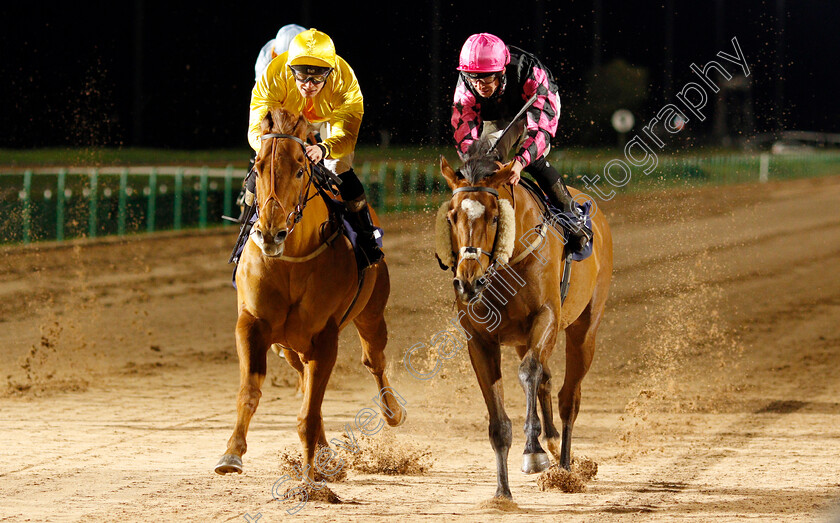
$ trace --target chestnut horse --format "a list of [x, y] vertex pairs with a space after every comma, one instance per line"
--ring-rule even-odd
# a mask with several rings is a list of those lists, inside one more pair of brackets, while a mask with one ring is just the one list
[[[512, 498], [508, 481], [507, 458], [511, 443], [511, 422], [504, 409], [500, 345], [513, 345], [521, 359], [519, 378], [526, 396], [525, 446], [522, 471], [529, 474], [545, 470], [551, 462], [538, 440], [543, 427], [547, 448], [563, 468], [570, 470], [572, 429], [580, 406], [582, 381], [592, 362], [596, 333], [604, 312], [612, 271], [612, 242], [610, 229], [602, 212], [592, 215], [594, 235], [592, 255], [580, 262], [571, 262], [570, 291], [564, 302], [561, 296], [561, 284], [564, 267], [564, 240], [559, 230], [544, 217], [545, 206], [520, 185], [507, 185], [512, 164], [503, 165], [486, 156], [475, 156], [467, 159], [457, 174], [441, 156], [441, 171], [453, 193], [451, 200], [443, 205], [438, 215], [438, 257], [453, 269], [459, 321], [467, 336], [469, 355], [489, 412], [489, 433], [497, 464], [497, 497]], [[559, 412], [562, 423], [562, 440], [554, 424], [551, 400], [551, 376], [549, 361], [560, 330], [566, 330], [566, 367], [564, 383], [559, 392]], [[537, 400], [542, 414], [542, 428], [537, 412]]]
[[[314, 480], [313, 462], [317, 445], [327, 445], [321, 412], [325, 390], [337, 356], [339, 333], [351, 320], [357, 328], [363, 349], [362, 362], [373, 375], [380, 392], [390, 385], [384, 373], [387, 332], [383, 313], [390, 293], [389, 272], [384, 260], [366, 269], [360, 279], [352, 247], [331, 220], [327, 204], [317, 191], [327, 183], [317, 177], [303, 149], [309, 122], [302, 116], [275, 107], [261, 123], [262, 145], [256, 157], [258, 218], [240, 259], [236, 272], [238, 316], [235, 332], [240, 371], [240, 388], [237, 401], [237, 420], [225, 453], [214, 469], [219, 474], [242, 472], [242, 456], [246, 451], [246, 433], [261, 396], [260, 389], [266, 375], [266, 353], [274, 343], [280, 346], [286, 359], [299, 373], [303, 387], [303, 401], [297, 420], [297, 431], [303, 446], [304, 468]], [[390, 426], [401, 424], [405, 412], [392, 394], [383, 394], [382, 401], [383, 416]]]

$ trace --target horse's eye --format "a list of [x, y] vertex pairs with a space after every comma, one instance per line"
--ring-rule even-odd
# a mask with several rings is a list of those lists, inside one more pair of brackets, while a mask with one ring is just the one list
[[497, 215], [493, 217], [493, 223], [496, 224], [498, 222], [499, 218], [499, 216]]
[[304, 169], [302, 167], [298, 172], [296, 176], [297, 178], [301, 178], [302, 177], [304, 173]]

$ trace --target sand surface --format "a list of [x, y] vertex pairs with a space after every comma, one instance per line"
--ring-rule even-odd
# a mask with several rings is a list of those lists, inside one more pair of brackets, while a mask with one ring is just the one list
[[[310, 502], [293, 517], [285, 512], [295, 506], [272, 498], [283, 451], [297, 451], [295, 375], [283, 360], [269, 353], [269, 377], [249, 433], [244, 475], [218, 476], [212, 471], [234, 426], [238, 371], [234, 342], [235, 297], [226, 260], [235, 235], [233, 229], [135, 239], [0, 250], [0, 436], [0, 521], [278, 521], [302, 518], [307, 521], [520, 521], [709, 520], [824, 521], [839, 512], [840, 483], [840, 177], [754, 185], [682, 190], [625, 196], [603, 205], [614, 232], [616, 270], [592, 370], [584, 381], [581, 412], [576, 424], [573, 452], [598, 462], [598, 473], [581, 494], [539, 490], [536, 477], [518, 472], [523, 444], [524, 396], [516, 378], [517, 359], [512, 348], [504, 352], [506, 407], [515, 429], [510, 464], [514, 503], [489, 503], [495, 489], [495, 465], [487, 434], [487, 414], [465, 351], [446, 361], [436, 378], [419, 382], [401, 367], [405, 350], [439, 332], [453, 316], [451, 276], [439, 270], [433, 256], [433, 213], [385, 217], [386, 251], [391, 273], [389, 368], [392, 385], [406, 399], [407, 423], [384, 436], [409, 457], [434, 460], [424, 475], [391, 475], [350, 470], [345, 480], [328, 486], [344, 503]], [[343, 332], [339, 360], [323, 404], [327, 438], [338, 438], [360, 409], [371, 407], [376, 385], [363, 366], [353, 328]], [[557, 382], [563, 374], [562, 346], [551, 360]]]

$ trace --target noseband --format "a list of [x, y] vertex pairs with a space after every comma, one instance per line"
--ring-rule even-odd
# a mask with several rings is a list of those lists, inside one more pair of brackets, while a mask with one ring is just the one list
[[[478, 261], [481, 255], [486, 255], [489, 261], [488, 270], [496, 264], [496, 260], [493, 259], [493, 253], [474, 246], [464, 246], [459, 249], [458, 258], [455, 268], [463, 261], [472, 259]], [[462, 187], [453, 190], [453, 195], [462, 192], [485, 192], [491, 194], [498, 200], [500, 194], [495, 189], [488, 187], [477, 186], [475, 187]], [[496, 237], [494, 240], [494, 251], [499, 232], [497, 228]]]

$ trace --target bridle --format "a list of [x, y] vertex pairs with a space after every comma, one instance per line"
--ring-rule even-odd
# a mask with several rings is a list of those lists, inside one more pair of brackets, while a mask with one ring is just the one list
[[[270, 191], [260, 208], [261, 215], [269, 201], [274, 200], [286, 216], [286, 224], [287, 236], [291, 234], [297, 224], [302, 218], [303, 212], [308, 202], [320, 193], [324, 196], [325, 184], [326, 190], [333, 191], [328, 182], [321, 180], [327, 178], [337, 185], [341, 183], [340, 179], [329, 171], [314, 163], [306, 154], [306, 143], [297, 136], [279, 133], [271, 133], [260, 136], [260, 140], [272, 139], [270, 167]], [[293, 211], [288, 212], [276, 194], [274, 167], [274, 161], [277, 139], [290, 139], [296, 142], [301, 146], [305, 160], [305, 172], [308, 176], [308, 180], [302, 187]], [[315, 194], [308, 196], [310, 189], [314, 183], [317, 190]], [[321, 174], [321, 179], [317, 178], [313, 173]]]
[[[489, 252], [478, 247], [472, 246], [463, 246], [459, 249], [456, 264], [454, 268], [456, 271], [461, 262], [472, 259], [478, 261], [482, 255], [487, 256], [489, 261], [488, 266], [485, 272], [491, 272], [495, 267], [497, 261], [493, 256], [498, 238], [499, 230], [497, 227], [496, 236], [494, 239], [493, 251]], [[453, 196], [458, 193], [463, 192], [485, 192], [491, 194], [498, 200], [499, 196], [498, 191], [489, 187], [475, 186], [457, 188], [453, 190]]]

